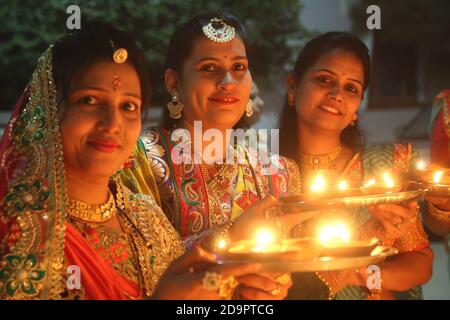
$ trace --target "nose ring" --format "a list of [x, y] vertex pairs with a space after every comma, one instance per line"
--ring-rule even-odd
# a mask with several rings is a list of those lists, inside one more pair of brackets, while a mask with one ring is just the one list
[[238, 84], [238, 81], [233, 78], [229, 72], [228, 71], [225, 75], [225, 76], [219, 83], [220, 85], [233, 84]]

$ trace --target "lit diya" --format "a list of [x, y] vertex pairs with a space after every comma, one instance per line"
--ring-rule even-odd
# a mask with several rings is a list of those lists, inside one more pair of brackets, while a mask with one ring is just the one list
[[373, 250], [375, 249], [379, 242], [379, 240], [375, 238], [368, 240], [351, 240], [350, 233], [344, 224], [341, 223], [333, 225], [328, 225], [321, 228], [319, 234], [319, 240], [323, 247], [321, 252], [321, 256], [339, 257], [362, 256], [370, 255]]
[[446, 168], [441, 168], [430, 165], [428, 168], [423, 161], [419, 161], [416, 167], [416, 170], [413, 171], [413, 175], [415, 179], [423, 183], [425, 183], [428, 190], [427, 195], [435, 197], [446, 197], [450, 196], [450, 169]]
[[322, 227], [318, 238], [280, 239], [275, 239], [272, 233], [267, 230], [260, 230], [253, 239], [243, 240], [230, 244], [223, 254], [227, 259], [237, 261], [246, 261], [265, 262], [282, 261], [286, 262], [312, 260], [322, 257], [343, 257], [370, 256], [372, 250], [377, 247], [379, 240], [375, 238], [368, 240], [350, 240], [350, 234], [344, 224], [340, 224]]
[[371, 179], [361, 187], [361, 191], [365, 194], [371, 195], [387, 193], [391, 193], [398, 192], [402, 190], [402, 185], [392, 178], [388, 172], [383, 173], [383, 182], [378, 182], [374, 179]]
[[242, 240], [231, 244], [229, 246], [224, 254], [229, 260], [239, 260], [246, 261], [248, 260], [260, 262], [269, 261], [280, 261], [313, 259], [319, 256], [322, 248], [320, 242], [310, 239], [275, 239], [274, 234], [267, 230], [260, 230], [253, 239]]

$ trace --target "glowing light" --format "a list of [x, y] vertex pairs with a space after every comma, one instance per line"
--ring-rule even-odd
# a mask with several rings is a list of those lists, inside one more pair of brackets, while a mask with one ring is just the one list
[[368, 187], [376, 184], [376, 180], [375, 179], [371, 179], [363, 186]]
[[387, 187], [392, 188], [394, 186], [394, 182], [392, 178], [390, 177], [389, 173], [385, 172], [383, 175], [383, 179], [385, 184], [386, 184]]
[[434, 183], [437, 184], [439, 183], [442, 177], [443, 173], [443, 171], [438, 171], [434, 173], [433, 178]]
[[310, 190], [313, 192], [323, 192], [325, 189], [326, 184], [325, 179], [321, 174], [318, 174], [314, 179], [314, 180], [311, 186], [310, 185]]
[[220, 240], [219, 241], [217, 245], [217, 248], [220, 249], [224, 249], [226, 246], [226, 241], [222, 239]]
[[350, 234], [344, 224], [335, 224], [337, 225], [332, 225], [324, 226], [320, 231], [319, 238], [322, 244], [327, 245], [333, 245], [344, 244], [349, 243], [350, 239]]
[[419, 161], [417, 164], [417, 169], [420, 170], [425, 170], [425, 162], [423, 161]]
[[254, 252], [265, 252], [269, 249], [270, 245], [274, 240], [274, 236], [270, 231], [264, 230], [260, 230], [256, 235], [255, 239], [256, 243], [256, 246], [251, 250]]
[[342, 191], [347, 189], [348, 185], [346, 180], [341, 181], [338, 185], [338, 190]]

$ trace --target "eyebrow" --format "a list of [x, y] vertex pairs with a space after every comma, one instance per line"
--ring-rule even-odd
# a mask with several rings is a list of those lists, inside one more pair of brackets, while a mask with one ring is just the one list
[[[108, 93], [108, 91], [100, 87], [92, 86], [82, 86], [78, 87], [75, 87], [73, 91], [73, 92], [87, 90], [91, 90], [100, 91], [106, 93]], [[124, 96], [129, 96], [133, 97], [137, 99], [142, 99], [140, 95], [138, 95], [131, 93], [123, 93]]]
[[[328, 69], [315, 69], [317, 70], [313, 70], [313, 72], [326, 72], [330, 73], [334, 75], [336, 75], [338, 74]], [[361, 81], [356, 79], [350, 78], [348, 79], [351, 81], [353, 81], [359, 83], [363, 88], [363, 85]]]
[[[210, 60], [217, 61], [221, 61], [221, 59], [214, 57], [203, 57], [205, 58], [200, 58], [200, 59], [196, 61], [196, 64], [206, 61], [212, 61]], [[231, 61], [242, 60], [247, 60], [249, 59], [245, 56], [236, 56], [231, 58]]]

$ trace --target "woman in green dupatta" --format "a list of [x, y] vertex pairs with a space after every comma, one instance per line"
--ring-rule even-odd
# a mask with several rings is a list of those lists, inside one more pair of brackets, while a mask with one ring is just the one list
[[[417, 157], [417, 152], [408, 144], [383, 145], [370, 147], [363, 145], [357, 125], [358, 117], [357, 112], [365, 90], [368, 86], [370, 70], [370, 59], [367, 48], [361, 40], [351, 34], [340, 32], [330, 32], [317, 37], [308, 42], [299, 54], [293, 71], [287, 79], [287, 97], [282, 111], [280, 127], [280, 147], [282, 155], [296, 159], [300, 169], [300, 191], [310, 190], [311, 180], [319, 169], [327, 170], [333, 174], [336, 182], [346, 180], [348, 187], [358, 187], [374, 178], [379, 180], [386, 171], [393, 175], [407, 172]], [[336, 211], [325, 214], [302, 225], [297, 231], [297, 236], [314, 236], [322, 222], [343, 221], [348, 225], [355, 238], [378, 237], [383, 244], [396, 247], [400, 252], [397, 256], [379, 265], [382, 283], [370, 289], [367, 282], [373, 278], [366, 268], [298, 275], [292, 291], [292, 298], [374, 299], [407, 298], [421, 298], [420, 285], [426, 283], [431, 277], [433, 256], [421, 222], [419, 206], [415, 201], [401, 205], [385, 204], [356, 210]]]

